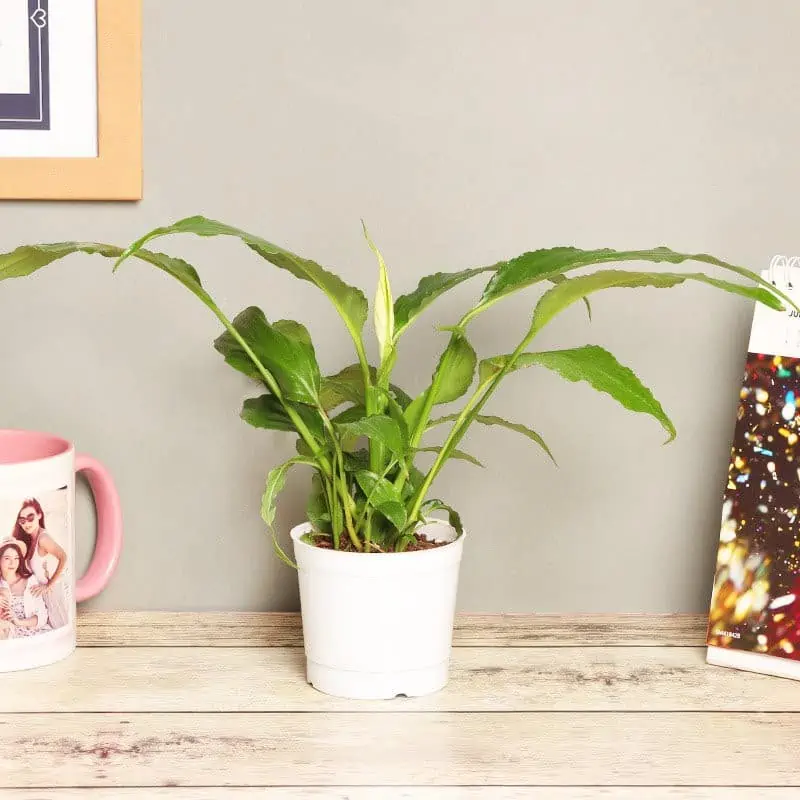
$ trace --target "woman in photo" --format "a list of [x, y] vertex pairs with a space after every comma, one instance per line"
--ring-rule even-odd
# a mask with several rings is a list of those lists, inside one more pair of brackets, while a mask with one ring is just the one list
[[43, 598], [47, 609], [50, 626], [55, 629], [66, 625], [69, 620], [65, 593], [61, 577], [67, 561], [67, 553], [46, 531], [44, 513], [38, 500], [32, 498], [24, 501], [19, 511], [12, 536], [26, 545], [28, 555], [24, 566], [36, 577], [38, 585], [33, 589], [35, 596]]
[[37, 579], [26, 567], [25, 560], [27, 549], [24, 543], [10, 538], [0, 544], [0, 589], [4, 598], [0, 601], [0, 618], [11, 626], [9, 638], [32, 636], [41, 631], [49, 630], [47, 608], [40, 594], [35, 594], [34, 590], [39, 586]]

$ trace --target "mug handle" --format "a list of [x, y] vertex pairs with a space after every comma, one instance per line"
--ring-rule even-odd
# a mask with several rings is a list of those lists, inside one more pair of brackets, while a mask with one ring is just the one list
[[92, 457], [84, 454], [76, 454], [75, 471], [85, 473], [95, 500], [97, 515], [97, 531], [95, 551], [85, 575], [76, 582], [76, 601], [81, 602], [97, 595], [106, 587], [116, 569], [120, 557], [123, 539], [121, 505], [119, 496], [110, 472], [98, 461]]

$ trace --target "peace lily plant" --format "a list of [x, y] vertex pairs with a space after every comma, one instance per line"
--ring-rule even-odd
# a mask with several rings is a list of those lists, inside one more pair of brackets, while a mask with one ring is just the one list
[[[473, 424], [496, 425], [524, 435], [553, 458], [542, 436], [524, 422], [512, 422], [486, 412], [486, 407], [509, 373], [536, 365], [556, 372], [569, 381], [585, 381], [632, 411], [650, 414], [673, 440], [676, 430], [658, 400], [630, 369], [599, 345], [545, 351], [535, 349], [535, 338], [557, 315], [579, 301], [589, 306], [588, 296], [606, 288], [671, 287], [690, 281], [704, 283], [780, 310], [793, 301], [755, 273], [706, 254], [683, 254], [664, 248], [628, 251], [558, 247], [531, 251], [497, 264], [424, 276], [412, 292], [394, 298], [385, 261], [364, 227], [365, 238], [378, 263], [371, 317], [379, 346], [377, 363], [370, 363], [363, 334], [370, 308], [364, 292], [313, 261], [246, 231], [197, 215], [151, 231], [127, 247], [81, 242], [26, 245], [0, 257], [0, 279], [24, 276], [75, 252], [98, 254], [115, 261], [115, 269], [130, 258], [141, 259], [177, 279], [215, 314], [224, 329], [213, 344], [229, 365], [260, 384], [260, 393], [245, 400], [240, 415], [255, 428], [285, 431], [295, 436], [297, 455], [269, 472], [260, 510], [281, 559], [294, 565], [275, 532], [276, 499], [292, 466], [304, 465], [313, 471], [305, 524], [292, 531], [299, 571], [310, 681], [325, 691], [352, 697], [390, 697], [397, 693], [420, 694], [438, 689], [445, 682], [458, 566], [463, 532], [459, 514], [446, 500], [430, 496], [432, 484], [450, 459], [479, 461], [458, 447]], [[175, 234], [235, 237], [268, 262], [319, 288], [334, 305], [354, 346], [354, 361], [334, 374], [322, 375], [308, 329], [295, 320], [271, 321], [259, 307], [250, 306], [230, 320], [203, 287], [196, 270], [185, 261], [150, 249], [156, 239]], [[455, 325], [438, 327], [449, 337], [424, 391], [412, 397], [391, 380], [406, 331], [437, 298], [465, 281], [479, 278], [485, 282], [480, 296]], [[512, 294], [532, 287], [542, 288], [524, 337], [505, 352], [478, 356], [469, 335], [472, 321]], [[665, 262], [676, 265], [686, 261], [700, 262], [738, 275], [749, 283], [731, 282], [699, 272], [646, 272], [605, 268], [616, 262]], [[435, 542], [428, 519], [438, 510], [447, 514], [450, 536]], [[429, 587], [415, 565], [442, 562]], [[353, 617], [363, 618], [373, 612], [375, 625], [353, 626]], [[459, 409], [443, 415], [436, 408], [460, 400]], [[324, 591], [322, 586], [342, 564], [342, 576]], [[340, 615], [351, 622], [350, 632], [332, 624]], [[381, 620], [390, 633], [385, 641], [375, 635]], [[420, 454], [433, 454], [431, 466], [419, 467]], [[441, 614], [431, 604], [437, 592], [443, 597]], [[312, 581], [315, 603], [325, 607], [311, 610]], [[578, 269], [598, 267], [594, 272], [577, 274]], [[359, 674], [357, 686], [347, 675]], [[442, 432], [434, 445], [430, 435]]]

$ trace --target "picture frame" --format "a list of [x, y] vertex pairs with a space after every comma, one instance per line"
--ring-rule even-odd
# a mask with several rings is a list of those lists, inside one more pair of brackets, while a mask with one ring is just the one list
[[[61, 0], [15, 0], [19, 3], [28, 3], [29, 43], [24, 40], [18, 13], [17, 48], [30, 66], [30, 76], [18, 68], [5, 70], [19, 85], [0, 86], [0, 200], [105, 200], [134, 201], [142, 198], [142, 0], [83, 0], [85, 14], [94, 14], [92, 27], [85, 25], [81, 32], [71, 21]], [[82, 130], [70, 131], [69, 144], [41, 145], [55, 140], [50, 120], [69, 120], [70, 127], [82, 126]], [[58, 53], [68, 46], [51, 30], [57, 20], [64, 32], [68, 22], [75, 30], [74, 50]], [[65, 82], [63, 69], [54, 64], [58, 57], [71, 68], [82, 62], [84, 81]], [[58, 105], [67, 91], [75, 91], [76, 107], [58, 115]], [[9, 44], [0, 58], [16, 58], [15, 65], [22, 64], [20, 53], [14, 54], [14, 39], [8, 34]], [[78, 45], [88, 29], [96, 38], [96, 50]], [[63, 16], [49, 17], [51, 7]], [[47, 154], [50, 146], [57, 155]], [[50, 80], [46, 77], [49, 60]]]

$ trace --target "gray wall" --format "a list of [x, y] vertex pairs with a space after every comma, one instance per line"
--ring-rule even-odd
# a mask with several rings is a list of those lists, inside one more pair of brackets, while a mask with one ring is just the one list
[[[770, 3], [612, 0], [603, 3], [453, 0], [377, 3], [358, 0], [284, 3], [250, 0], [224, 6], [211, 0], [145, 0], [145, 199], [139, 204], [7, 203], [0, 205], [0, 246], [78, 238], [125, 243], [154, 226], [197, 212], [238, 224], [328, 264], [372, 294], [376, 270], [359, 228], [363, 216], [390, 264], [396, 294], [412, 289], [422, 274], [494, 262], [532, 248], [563, 244], [633, 248], [663, 244], [689, 251], [706, 251], [761, 269], [775, 252], [800, 253], [797, 224], [800, 172], [797, 155], [800, 6], [791, 0]], [[460, 507], [468, 529], [459, 607], [484, 611], [704, 611], [708, 597], [736, 398], [752, 311], [751, 303], [693, 284], [668, 291], [610, 292], [595, 298], [593, 324], [576, 305], [542, 336], [543, 347], [601, 343], [634, 368], [656, 392], [680, 431], [668, 448], [655, 421], [623, 411], [606, 397], [540, 372], [517, 373], [497, 396], [492, 411], [537, 426], [560, 460], [558, 470], [522, 438], [493, 429], [473, 431], [465, 445], [487, 463], [485, 472], [454, 462], [435, 488]], [[124, 500], [127, 540], [120, 571], [95, 608], [297, 609], [296, 575], [274, 558], [257, 511], [265, 472], [293, 452], [289, 437], [249, 429], [237, 416], [248, 387], [210, 347], [219, 327], [203, 306], [169, 278], [133, 261], [114, 277], [103, 259], [77, 256], [31, 278], [2, 285], [3, 425], [59, 431], [110, 465]], [[231, 315], [249, 303], [262, 304], [271, 317], [301, 318], [312, 329], [323, 370], [332, 371], [353, 360], [347, 338], [325, 298], [231, 241], [172, 239], [161, 246], [195, 263], [212, 292]], [[414, 392], [423, 388], [445, 339], [432, 325], [454, 321], [481, 288], [469, 283], [428, 311], [405, 340], [397, 377]], [[535, 294], [509, 300], [475, 321], [471, 338], [482, 355], [506, 351], [525, 330]], [[302, 516], [305, 479], [291, 479], [277, 519], [284, 532]], [[79, 537], [85, 564], [92, 538], [91, 502], [82, 488]]]

